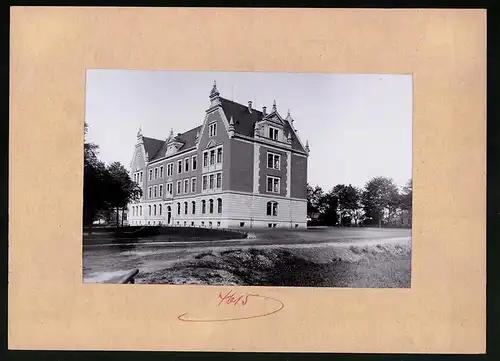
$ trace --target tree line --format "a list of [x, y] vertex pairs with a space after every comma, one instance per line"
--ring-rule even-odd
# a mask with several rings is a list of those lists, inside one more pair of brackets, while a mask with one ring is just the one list
[[128, 172], [124, 166], [119, 162], [114, 162], [108, 165], [98, 159], [98, 145], [87, 142], [88, 125], [85, 124], [84, 132], [85, 136], [84, 149], [84, 171], [83, 204], [83, 225], [87, 227], [92, 227], [93, 223], [98, 219], [104, 219], [109, 223], [115, 222], [118, 227], [120, 224], [120, 210], [122, 215], [121, 218], [123, 223], [123, 214], [128, 204], [132, 201], [138, 200], [142, 195], [142, 190], [130, 177]]
[[307, 212], [311, 219], [310, 223], [315, 224], [346, 226], [366, 226], [375, 225], [380, 226], [411, 227], [412, 217], [412, 182], [411, 178], [400, 190], [391, 178], [379, 176], [368, 181], [362, 189], [350, 185], [340, 184], [333, 187], [330, 191], [326, 192], [320, 187], [307, 184]]

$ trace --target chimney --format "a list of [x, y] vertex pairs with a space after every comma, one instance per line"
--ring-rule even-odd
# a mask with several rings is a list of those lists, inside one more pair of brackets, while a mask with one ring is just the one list
[[252, 113], [252, 101], [248, 101], [248, 109], [249, 113]]
[[262, 112], [264, 116], [266, 115], [266, 111], [267, 107], [265, 106], [262, 107]]

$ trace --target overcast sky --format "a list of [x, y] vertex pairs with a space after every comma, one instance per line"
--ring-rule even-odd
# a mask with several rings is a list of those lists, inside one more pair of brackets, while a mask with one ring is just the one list
[[361, 188], [373, 176], [385, 176], [393, 178], [400, 187], [411, 177], [412, 163], [412, 75], [364, 74], [267, 73], [259, 72], [208, 72], [153, 71], [93, 69], [87, 71], [85, 120], [89, 126], [87, 140], [100, 145], [99, 158], [105, 162], [120, 161], [128, 168], [133, 155], [137, 131], [141, 125], [144, 136], [165, 139], [173, 127], [175, 135], [202, 124], [209, 101], [208, 95], [215, 79], [221, 96], [246, 105], [252, 99], [255, 108], [270, 107], [275, 98], [280, 114], [285, 117], [289, 108], [299, 135], [304, 144], [308, 139], [311, 149], [308, 165], [308, 182], [328, 190], [337, 184], [352, 184]]

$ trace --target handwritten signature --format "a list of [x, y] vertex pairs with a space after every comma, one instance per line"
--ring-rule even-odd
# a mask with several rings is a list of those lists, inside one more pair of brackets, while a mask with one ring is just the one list
[[215, 322], [232, 321], [250, 319], [268, 316], [276, 313], [280, 311], [284, 308], [283, 302], [277, 299], [257, 294], [251, 294], [247, 293], [243, 294], [237, 294], [232, 289], [225, 293], [218, 292], [216, 307], [235, 306], [246, 306], [251, 298], [255, 300], [251, 302], [257, 302], [265, 300], [269, 300], [276, 303], [276, 307], [271, 311], [263, 313], [256, 313], [248, 315], [244, 315], [240, 317], [222, 318], [206, 319], [190, 318], [187, 312], [178, 316], [178, 320], [186, 322]]

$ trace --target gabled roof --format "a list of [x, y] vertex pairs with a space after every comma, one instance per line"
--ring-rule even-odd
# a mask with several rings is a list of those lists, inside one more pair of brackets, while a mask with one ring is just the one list
[[[149, 138], [143, 137], [144, 141], [144, 145], [147, 152], [149, 156], [149, 160], [152, 161], [164, 157], [167, 149], [167, 141], [153, 138]], [[186, 132], [176, 136], [175, 139], [184, 144], [179, 148], [179, 152], [180, 151], [194, 147], [196, 143], [196, 136], [197, 132], [201, 129], [201, 125]]]
[[[263, 113], [253, 108], [251, 114], [248, 110], [248, 106], [243, 105], [227, 99], [219, 97], [221, 105], [228, 120], [233, 117], [235, 133], [250, 137], [254, 137], [254, 127], [255, 123], [263, 118]], [[295, 134], [291, 129], [291, 127], [288, 121], [284, 121], [286, 132], [292, 134], [292, 149], [305, 152]]]
[[153, 138], [151, 138], [143, 136], [144, 137], [142, 137], [146, 153], [147, 153], [150, 160], [156, 155], [158, 151], [162, 146], [165, 141]]

